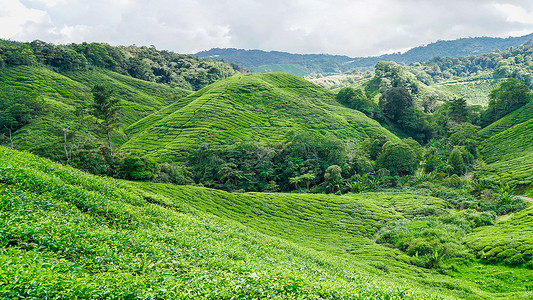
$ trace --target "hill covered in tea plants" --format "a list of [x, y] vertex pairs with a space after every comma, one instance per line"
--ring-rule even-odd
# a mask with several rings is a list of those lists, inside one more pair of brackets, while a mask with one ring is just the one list
[[243, 74], [219, 81], [186, 97], [187, 105], [171, 105], [131, 125], [126, 131], [133, 138], [121, 147], [122, 151], [133, 153], [146, 152], [155, 157], [183, 158], [203, 143], [215, 148], [240, 142], [262, 142], [273, 144], [286, 140], [291, 132], [298, 133], [304, 131], [314, 132], [324, 135], [330, 134], [340, 139], [361, 139], [382, 135], [395, 140], [395, 136], [385, 129], [377, 122], [354, 110], [349, 109], [339, 104], [335, 99], [334, 94], [299, 77], [284, 73], [260, 73], [258, 74]]
[[[11, 140], [3, 143], [15, 145], [19, 148], [29, 150], [50, 157], [60, 157], [64, 155], [63, 150], [65, 144], [64, 129], [68, 131], [67, 141], [69, 149], [76, 142], [87, 143], [95, 138], [90, 130], [94, 121], [89, 112], [93, 101], [91, 90], [95, 84], [105, 84], [113, 87], [116, 97], [120, 99], [120, 110], [118, 114], [118, 132], [114, 138], [118, 144], [124, 139], [122, 132], [127, 126], [148, 115], [172, 103], [179, 103], [181, 99], [191, 92], [137, 79], [110, 71], [101, 69], [57, 72], [38, 66], [20, 66], [0, 68], [0, 100], [2, 104], [1, 109], [6, 117], [10, 110], [13, 116], [12, 128], [1, 128], [4, 136], [11, 135]], [[17, 104], [25, 110], [15, 110]]]

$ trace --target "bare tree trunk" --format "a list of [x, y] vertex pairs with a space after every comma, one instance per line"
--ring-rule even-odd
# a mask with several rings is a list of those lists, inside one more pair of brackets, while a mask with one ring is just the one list
[[68, 128], [63, 128], [64, 136], [64, 150], [67, 161], [70, 161], [71, 157], [71, 155], [69, 153], [67, 146], [67, 140], [68, 132]]
[[12, 130], [6, 126], [4, 124], [4, 127], [8, 130], [9, 136], [8, 135], [10, 142], [10, 147], [14, 149], [14, 145], [12, 135]]
[[110, 154], [113, 158], [113, 152], [112, 145], [110, 137], [111, 137], [111, 133], [109, 130], [107, 133], [108, 145], [110, 152]]

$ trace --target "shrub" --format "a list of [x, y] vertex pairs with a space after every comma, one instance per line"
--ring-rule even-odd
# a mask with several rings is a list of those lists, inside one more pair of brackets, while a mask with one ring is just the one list
[[409, 145], [402, 142], [388, 142], [383, 145], [381, 154], [377, 157], [376, 164], [376, 168], [384, 168], [388, 170], [392, 173], [400, 175], [409, 175], [413, 174], [415, 168], [417, 163], [415, 154]]
[[448, 160], [448, 164], [450, 167], [450, 172], [451, 174], [462, 175], [466, 172], [466, 167], [465, 165], [462, 151], [457, 147], [455, 147], [450, 154], [450, 156]]
[[130, 180], [136, 180], [143, 181], [152, 179], [156, 174], [158, 170], [158, 165], [152, 158], [146, 157], [126, 157], [122, 162], [120, 168], [120, 174], [122, 178]]
[[159, 165], [159, 171], [157, 175], [155, 175], [154, 180], [155, 182], [168, 183], [172, 183], [180, 185], [185, 185], [195, 183], [191, 178], [192, 176], [191, 172], [184, 167], [175, 163], [163, 163]]

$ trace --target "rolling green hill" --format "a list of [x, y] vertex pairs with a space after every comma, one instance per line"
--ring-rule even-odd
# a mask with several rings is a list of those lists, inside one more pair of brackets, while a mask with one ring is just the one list
[[[374, 243], [375, 234], [386, 222], [407, 221], [445, 212], [446, 202], [436, 198], [403, 194], [386, 194], [374, 193], [344, 196], [300, 194], [234, 194], [202, 188], [148, 183], [135, 183], [94, 176], [29, 154], [0, 147], [0, 298], [180, 298], [187, 299], [280, 298], [303, 299], [454, 299], [531, 298], [531, 270], [470, 263], [442, 273], [412, 265], [410, 257], [395, 249]], [[412, 222], [413, 229], [421, 222]]]
[[[19, 148], [28, 150], [49, 149], [53, 152], [62, 147], [61, 142], [63, 133], [62, 128], [71, 127], [75, 121], [73, 116], [77, 105], [88, 108], [92, 101], [91, 88], [98, 83], [110, 84], [116, 92], [115, 96], [121, 100], [119, 114], [120, 132], [127, 126], [144, 117], [172, 103], [179, 103], [182, 98], [191, 92], [137, 79], [102, 69], [98, 69], [83, 71], [70, 71], [58, 73], [42, 67], [32, 66], [0, 67], [0, 101], [6, 101], [23, 97], [34, 97], [42, 100], [43, 109], [33, 120], [16, 134], [15, 141]], [[117, 138], [117, 142], [121, 142], [122, 138]]]
[[518, 109], [479, 131], [479, 135], [483, 140], [479, 147], [479, 151], [486, 165], [481, 166], [478, 175], [495, 182], [501, 182], [516, 185], [526, 194], [533, 195], [533, 102], [529, 102], [528, 104]]
[[[483, 166], [479, 172], [480, 175], [495, 182], [501, 182], [519, 186], [520, 188], [531, 191], [533, 188], [533, 119], [529, 119], [515, 125], [511, 125], [516, 121], [516, 117], [530, 107], [532, 103], [505, 117], [494, 124], [493, 128], [497, 128], [501, 130], [505, 122], [510, 127], [498, 133], [495, 133], [487, 139], [482, 142], [479, 148], [480, 153], [487, 165]], [[491, 129], [487, 127], [487, 131]]]
[[133, 138], [122, 146], [121, 151], [132, 153], [148, 153], [154, 157], [181, 158], [199, 145], [207, 143], [213, 148], [242, 141], [259, 141], [272, 144], [285, 140], [290, 132], [313, 131], [324, 135], [332, 134], [341, 139], [360, 139], [381, 134], [396, 139], [394, 135], [383, 128], [378, 123], [359, 112], [345, 108], [335, 101], [334, 94], [299, 77], [283, 73], [259, 73], [238, 75], [215, 83], [183, 99], [189, 103], [184, 106], [180, 103], [171, 105], [130, 126], [126, 131]]

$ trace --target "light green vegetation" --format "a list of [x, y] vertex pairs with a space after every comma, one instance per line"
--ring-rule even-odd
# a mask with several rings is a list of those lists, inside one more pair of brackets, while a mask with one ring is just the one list
[[274, 144], [285, 140], [290, 132], [313, 131], [324, 135], [331, 134], [341, 139], [362, 139], [379, 135], [384, 135], [394, 140], [395, 136], [382, 127], [375, 121], [358, 112], [344, 107], [336, 102], [334, 94], [299, 77], [284, 73], [257, 73], [237, 75], [217, 82], [185, 98], [188, 105], [174, 104], [132, 125], [126, 132], [135, 136], [122, 146], [121, 150], [128, 153], [136, 153], [141, 151], [155, 157], [182, 158], [202, 144], [209, 143], [211, 148], [243, 141], [258, 141], [270, 144]]
[[[503, 263], [509, 265], [520, 265], [525, 264], [526, 267], [533, 268], [533, 207], [530, 207], [514, 214], [509, 218], [499, 222], [494, 226], [477, 228], [474, 232], [467, 236], [466, 243], [471, 247], [478, 258], [488, 263]], [[529, 285], [533, 290], [533, 281]]]
[[0, 297], [55, 298], [175, 298], [196, 299], [263, 298], [267, 297], [299, 299], [412, 299], [457, 298], [475, 299], [531, 297], [532, 270], [499, 266], [485, 266], [475, 262], [458, 265], [441, 273], [412, 265], [412, 258], [398, 250], [374, 243], [375, 234], [386, 223], [445, 213], [447, 204], [442, 199], [406, 194], [390, 194], [374, 193], [339, 196], [300, 194], [235, 194], [203, 188], [147, 183], [137, 183], [97, 177], [24, 153], [1, 147], [0, 155]]
[[489, 101], [488, 94], [494, 89], [504, 80], [500, 79], [494, 79], [491, 72], [483, 72], [485, 73], [464, 78], [459, 78], [440, 82], [430, 85], [431, 88], [457, 97], [461, 97], [467, 100], [467, 105], [478, 105], [487, 106]]
[[276, 64], [272, 65], [263, 65], [252, 68], [250, 71], [255, 72], [284, 72], [293, 74], [301, 77], [309, 75], [309, 72], [303, 66], [292, 64]]
[[316, 84], [334, 92], [337, 92], [341, 89], [349, 86], [353, 88], [361, 88], [361, 84], [369, 80], [372, 76], [372, 72], [363, 73], [358, 72], [354, 73], [348, 73], [340, 74], [325, 76], [309, 75], [306, 79]]
[[[481, 143], [479, 150], [484, 160], [487, 165], [483, 166], [480, 171], [480, 175], [493, 181], [513, 184], [526, 189], [531, 187], [533, 183], [533, 119], [526, 121], [513, 126], [508, 129], [493, 135]], [[501, 122], [505, 122], [506, 116]], [[532, 106], [531, 103], [527, 106]]]
[[492, 181], [508, 183], [518, 186], [524, 195], [533, 195], [533, 121], [530, 116], [533, 116], [533, 101], [509, 114], [481, 130], [479, 135], [484, 139], [479, 147], [479, 151], [486, 165], [482, 165], [478, 174]]
[[184, 97], [191, 92], [183, 90], [136, 79], [109, 71], [100, 69], [85, 71], [68, 72], [61, 74], [42, 67], [32, 66], [0, 67], [0, 99], [16, 98], [21, 95], [29, 95], [43, 99], [43, 111], [28, 125], [19, 132], [15, 139], [19, 148], [36, 150], [36, 148], [57, 147], [63, 133], [62, 128], [70, 127], [74, 121], [74, 112], [77, 105], [88, 107], [92, 101], [91, 88], [97, 83], [109, 84], [116, 92], [115, 96], [120, 99], [120, 110], [119, 114], [120, 132], [127, 126], [143, 117]]
[[512, 127], [516, 125], [529, 120], [533, 115], [533, 102], [531, 102], [520, 108], [491, 124], [484, 128], [479, 131], [479, 136], [483, 139], [487, 139]]

